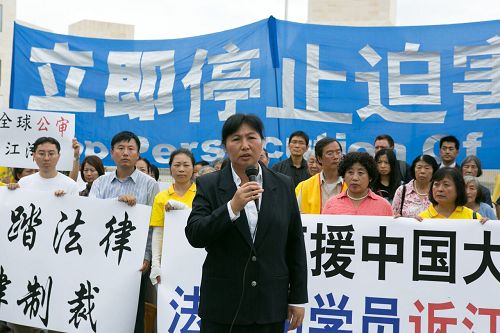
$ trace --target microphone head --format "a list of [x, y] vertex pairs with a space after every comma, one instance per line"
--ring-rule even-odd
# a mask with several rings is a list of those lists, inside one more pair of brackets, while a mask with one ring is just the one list
[[255, 166], [251, 165], [245, 169], [245, 173], [249, 179], [249, 180], [253, 181], [255, 180], [257, 175], [258, 175], [258, 170]]

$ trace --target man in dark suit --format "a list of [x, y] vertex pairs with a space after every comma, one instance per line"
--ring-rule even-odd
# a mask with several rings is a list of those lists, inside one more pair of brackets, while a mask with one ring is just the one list
[[439, 148], [440, 146], [440, 160], [441, 158], [440, 168], [445, 167], [453, 167], [459, 170], [461, 166], [457, 163], [456, 159], [459, 153], [459, 148], [460, 144], [458, 140], [455, 136], [450, 135], [444, 137], [440, 139]]
[[[199, 314], [201, 318], [201, 333], [245, 332], [272, 333], [283, 333], [285, 318], [290, 319], [290, 330], [301, 325], [304, 315], [303, 305], [307, 302], [307, 276], [306, 257], [301, 219], [290, 178], [272, 171], [257, 162], [262, 151], [263, 125], [259, 118], [253, 115], [236, 114], [227, 119], [222, 130], [222, 139], [231, 163], [218, 172], [205, 175], [197, 179], [197, 192], [193, 202], [193, 208], [185, 230], [188, 240], [192, 246], [206, 249], [207, 255], [203, 268]], [[250, 181], [244, 170], [253, 165], [258, 171], [255, 181]]]

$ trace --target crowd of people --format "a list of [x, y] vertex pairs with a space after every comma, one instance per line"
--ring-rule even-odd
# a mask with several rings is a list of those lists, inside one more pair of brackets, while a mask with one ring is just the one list
[[[269, 179], [281, 183], [283, 175], [289, 177], [295, 193], [291, 206], [297, 206], [301, 214], [371, 215], [415, 218], [418, 222], [428, 218], [471, 219], [484, 223], [499, 216], [500, 198], [492, 198], [489, 190], [478, 179], [482, 175], [481, 162], [477, 156], [467, 156], [460, 165], [456, 160], [461, 145], [454, 136], [445, 136], [440, 141], [440, 165], [431, 155], [419, 155], [409, 164], [396, 158], [393, 138], [386, 134], [377, 136], [374, 141], [375, 156], [362, 152], [344, 152], [341, 143], [327, 136], [316, 142], [313, 153], [309, 150], [310, 138], [304, 131], [295, 131], [287, 138], [290, 157], [269, 167], [269, 154], [263, 147], [263, 127], [255, 117], [230, 119], [239, 123], [224, 125], [223, 142], [228, 158], [215, 160], [211, 165], [206, 162], [196, 162], [191, 151], [183, 148], [173, 151], [169, 159], [170, 173], [173, 181], [165, 191], [159, 191], [159, 169], [140, 155], [140, 140], [134, 133], [127, 131], [116, 134], [111, 141], [111, 157], [117, 169], [106, 174], [102, 160], [96, 156], [86, 156], [80, 164], [80, 145], [73, 139], [74, 168], [67, 176], [56, 170], [61, 148], [57, 139], [42, 136], [33, 144], [33, 158], [39, 170], [12, 168], [12, 178], [5, 183], [11, 191], [20, 188], [52, 192], [57, 196], [78, 195], [101, 199], [114, 198], [129, 205], [142, 204], [152, 206], [147, 246], [141, 271], [143, 272], [135, 333], [144, 331], [144, 302], [151, 286], [161, 282], [160, 270], [164, 223], [175, 223], [169, 220], [168, 211], [194, 208], [186, 233], [192, 245], [202, 247], [211, 246], [209, 235], [224, 232], [222, 213], [229, 211], [228, 219], [233, 222], [244, 209], [249, 221], [254, 217], [269, 213], [265, 208], [275, 189], [265, 190]], [[257, 153], [260, 183], [250, 188], [243, 167], [251, 161], [253, 154]], [[234, 197], [209, 197], [216, 186], [214, 177], [227, 177], [231, 189], [235, 191]], [[12, 332], [41, 332], [37, 329], [9, 323]], [[304, 303], [304, 290], [297, 292], [297, 303]], [[247, 205], [255, 199], [263, 199], [252, 208]], [[256, 232], [249, 223], [250, 235], [255, 240]], [[78, 174], [85, 184], [77, 187]], [[283, 200], [285, 205], [287, 192], [283, 189]], [[300, 312], [292, 312], [292, 316], [300, 316]], [[244, 189], [248, 187], [249, 194], [245, 196]], [[225, 250], [215, 247], [214, 252]], [[228, 207], [219, 210], [221, 204]], [[210, 309], [200, 308], [208, 313]], [[266, 183], [262, 184], [262, 176]]]

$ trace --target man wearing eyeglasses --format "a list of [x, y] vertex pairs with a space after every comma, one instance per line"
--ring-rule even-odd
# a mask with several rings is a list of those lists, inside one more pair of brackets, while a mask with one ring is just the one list
[[[66, 194], [71, 195], [78, 195], [79, 188], [76, 182], [72, 179], [58, 172], [56, 167], [60, 157], [60, 144], [55, 138], [49, 137], [42, 137], [37, 139], [33, 145], [33, 158], [39, 169], [37, 173], [21, 178], [18, 183], [9, 184], [8, 189], [24, 188], [34, 190], [53, 192], [57, 196], [61, 196]], [[73, 148], [79, 143], [73, 138]]]
[[[60, 157], [60, 143], [55, 139], [51, 137], [41, 137], [36, 140], [33, 145], [33, 158], [39, 169], [39, 172], [21, 178], [18, 183], [12, 183], [7, 186], [12, 190], [19, 188], [41, 191], [52, 192], [57, 196], [70, 195], [79, 195], [79, 189], [77, 183], [72, 179], [58, 172], [56, 167]], [[41, 329], [10, 323], [8, 325], [11, 329], [13, 333], [36, 333], [41, 332]], [[73, 149], [77, 150], [80, 144], [73, 138]], [[49, 333], [58, 333], [55, 331], [49, 331]]]
[[288, 145], [290, 156], [289, 158], [273, 165], [272, 170], [291, 177], [294, 187], [310, 177], [307, 166], [307, 162], [304, 158], [304, 153], [308, 150], [309, 142], [309, 137], [304, 131], [296, 131], [291, 134], [289, 138]]
[[325, 137], [317, 142], [315, 146], [315, 154], [318, 164], [322, 167], [322, 171], [296, 186], [296, 195], [301, 214], [321, 214], [323, 208], [328, 200], [339, 193], [346, 188], [342, 178], [338, 172], [338, 167], [343, 157], [342, 147], [337, 140], [329, 137]]

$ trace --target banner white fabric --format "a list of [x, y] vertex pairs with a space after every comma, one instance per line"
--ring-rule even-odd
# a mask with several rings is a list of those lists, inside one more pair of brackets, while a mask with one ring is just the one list
[[[296, 332], [413, 333], [450, 333], [469, 332], [494, 333], [500, 320], [500, 221], [490, 221], [483, 225], [476, 221], [462, 220], [426, 220], [420, 223], [413, 219], [359, 216], [302, 215], [308, 263], [308, 287], [309, 297], [304, 324]], [[158, 310], [158, 322], [159, 332], [199, 332], [197, 313], [202, 266], [205, 255], [204, 249], [194, 249], [188, 243], [184, 234], [184, 229], [189, 211], [180, 211], [166, 223], [162, 265], [162, 283], [159, 287]]]
[[50, 194], [19, 189], [11, 192], [4, 187], [0, 191], [0, 319], [8, 322], [66, 332], [111, 332], [130, 333], [134, 332], [141, 274], [139, 270], [143, 261], [151, 208], [143, 205], [132, 207], [112, 199], [104, 200], [72, 196], [56, 197]]
[[68, 113], [42, 112], [9, 109], [1, 109], [0, 114], [0, 165], [13, 167], [39, 169], [33, 160], [31, 150], [33, 143], [40, 137], [52, 137], [58, 140], [61, 146], [61, 155], [57, 166], [58, 170], [67, 171], [72, 170], [73, 157], [72, 140], [75, 136], [75, 115]]

